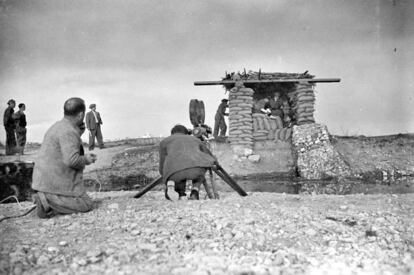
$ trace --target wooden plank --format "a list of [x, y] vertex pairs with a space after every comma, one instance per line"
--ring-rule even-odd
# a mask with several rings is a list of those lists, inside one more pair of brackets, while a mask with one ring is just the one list
[[[272, 79], [250, 80], [242, 80], [243, 83], [251, 84], [260, 83], [296, 83], [300, 82], [317, 83], [319, 83], [340, 82], [340, 78], [321, 78], [309, 79], [303, 78], [305, 79]], [[234, 84], [236, 82], [233, 80], [224, 80], [220, 81], [195, 81], [194, 84], [195, 86], [214, 85]]]

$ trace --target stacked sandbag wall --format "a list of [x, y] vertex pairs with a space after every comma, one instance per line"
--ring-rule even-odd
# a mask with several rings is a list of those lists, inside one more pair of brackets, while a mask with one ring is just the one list
[[253, 141], [263, 141], [267, 140], [276, 141], [287, 141], [291, 138], [292, 128], [283, 128], [283, 124], [280, 117], [270, 118], [268, 115], [259, 113], [252, 114], [253, 120]]
[[229, 101], [229, 138], [230, 144], [234, 147], [252, 149], [253, 147], [253, 121], [252, 117], [253, 97], [254, 92], [251, 88], [241, 87], [235, 87], [230, 90]]
[[297, 83], [294, 91], [288, 93], [288, 98], [291, 103], [291, 107], [294, 113], [294, 120], [296, 125], [302, 125], [311, 123], [315, 123], [314, 115], [315, 107], [315, 96], [313, 88], [313, 84], [307, 83]]
[[300, 177], [307, 179], [321, 179], [333, 177], [345, 177], [350, 175], [350, 168], [344, 161], [340, 155], [333, 146], [330, 141], [329, 134], [326, 126], [319, 124], [313, 123], [294, 127], [293, 128], [292, 141], [295, 154], [297, 158], [297, 166]]

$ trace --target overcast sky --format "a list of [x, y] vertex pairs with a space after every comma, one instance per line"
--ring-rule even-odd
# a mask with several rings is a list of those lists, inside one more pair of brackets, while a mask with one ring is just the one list
[[[414, 0], [340, 0], [198, 1], [183, 0], [169, 1], [142, 1], [64, 0], [10, 1], [0, 0], [0, 102], [5, 110], [10, 97], [27, 105], [28, 141], [42, 141], [46, 129], [63, 116], [63, 103], [67, 98], [75, 96], [84, 98], [88, 104], [96, 103], [104, 121], [103, 130], [104, 139], [116, 139], [141, 136], [147, 133], [166, 136], [173, 125], [180, 122], [190, 127], [188, 106], [191, 98], [203, 100], [206, 106], [206, 122], [213, 126], [215, 112], [221, 99], [226, 96], [221, 86], [194, 86], [192, 82], [202, 80], [219, 80], [226, 72], [260, 69], [265, 72], [281, 72], [300, 73], [307, 70], [318, 77], [340, 77], [341, 83], [319, 83], [316, 88], [316, 122], [326, 124], [331, 133], [341, 135], [380, 135], [402, 133], [414, 133]], [[0, 132], [1, 143], [5, 141], [5, 130]]]

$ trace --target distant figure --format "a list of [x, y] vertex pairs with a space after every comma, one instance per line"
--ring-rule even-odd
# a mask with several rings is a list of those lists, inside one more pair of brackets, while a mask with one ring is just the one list
[[267, 98], [262, 98], [254, 103], [253, 108], [253, 113], [266, 113], [264, 114], [270, 113], [270, 109], [266, 109], [265, 107], [268, 107], [269, 99]]
[[282, 104], [283, 118], [283, 126], [286, 128], [290, 128], [292, 125], [292, 118], [291, 109], [289, 103], [287, 99], [285, 99]]
[[5, 151], [6, 155], [12, 155], [16, 153], [16, 144], [15, 125], [14, 116], [15, 100], [11, 99], [7, 102], [8, 106], [4, 113], [3, 121], [6, 133], [6, 149]]
[[[225, 137], [227, 129], [227, 127], [224, 116], [228, 116], [228, 113], [225, 113], [225, 111], [228, 106], [227, 101], [228, 103], [228, 99], [222, 99], [221, 103], [218, 108], [215, 117], [215, 118], [214, 130], [213, 135], [216, 140], [218, 136], [223, 137]], [[220, 134], [219, 136], [219, 132], [220, 130]]]
[[192, 180], [192, 188], [189, 200], [198, 200], [200, 185], [206, 181], [205, 176], [207, 169], [212, 167], [217, 159], [213, 156], [202, 141], [195, 137], [190, 135], [186, 127], [182, 125], [177, 125], [172, 128], [170, 136], [161, 141], [159, 153], [160, 154], [159, 171], [163, 178], [164, 184], [165, 184], [170, 180], [175, 182], [175, 190], [178, 194], [180, 199], [186, 196], [186, 180]]
[[281, 97], [279, 92], [275, 92], [274, 95], [274, 97], [270, 99], [270, 100], [264, 109], [269, 108], [271, 112], [271, 118], [272, 116], [274, 117], [279, 116], [282, 120], [283, 118], [282, 103], [283, 101]]
[[15, 129], [17, 141], [17, 152], [21, 154], [24, 154], [24, 149], [26, 142], [26, 137], [27, 131], [26, 127], [27, 125], [26, 116], [24, 112], [25, 110], [25, 104], [21, 102], [18, 106], [19, 110], [14, 114], [14, 117], [16, 129]]
[[98, 145], [100, 149], [101, 149], [105, 148], [103, 143], [103, 139], [101, 130], [102, 120], [99, 112], [96, 111], [96, 104], [90, 104], [89, 108], [92, 110], [86, 114], [86, 126], [89, 131], [89, 151], [94, 150], [95, 146], [95, 138], [97, 139]]
[[80, 98], [70, 98], [64, 104], [64, 118], [53, 125], [48, 129], [45, 135], [39, 151], [33, 173], [33, 181], [32, 188], [38, 192], [33, 196], [37, 207], [37, 213], [40, 218], [48, 218], [58, 214], [67, 214], [90, 211], [95, 204], [87, 194], [83, 181], [83, 171], [86, 165], [93, 164], [96, 160], [96, 155], [92, 154], [82, 155], [81, 148], [81, 139], [82, 127], [86, 109], [84, 101]]

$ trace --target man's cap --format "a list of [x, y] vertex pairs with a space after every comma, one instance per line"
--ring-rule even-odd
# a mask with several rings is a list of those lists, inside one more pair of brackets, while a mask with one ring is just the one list
[[12, 103], [16, 103], [14, 99], [10, 99], [7, 103], [9, 105]]
[[222, 99], [221, 102], [228, 102], [230, 100], [226, 99]]
[[95, 105], [97, 104], [90, 104], [89, 107], [91, 109], [97, 106]]

